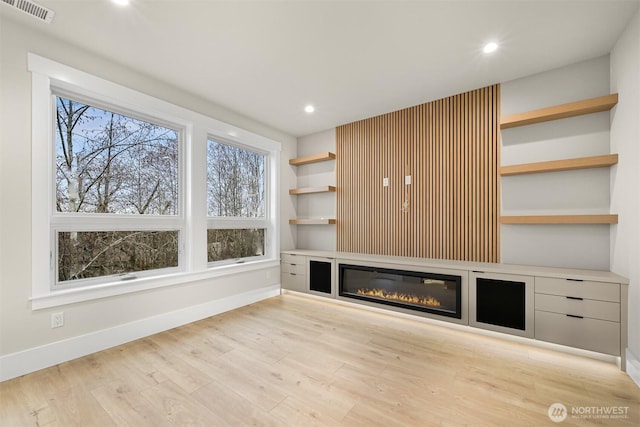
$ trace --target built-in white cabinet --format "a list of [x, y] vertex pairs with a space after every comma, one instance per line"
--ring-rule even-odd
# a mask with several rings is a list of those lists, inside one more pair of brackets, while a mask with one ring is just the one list
[[335, 297], [335, 259], [327, 257], [315, 257], [311, 256], [307, 258], [307, 272], [308, 292], [319, 296], [330, 297]]
[[534, 277], [530, 276], [472, 271], [469, 277], [469, 326], [530, 338], [534, 338]]
[[621, 295], [619, 283], [600, 282], [543, 277], [536, 277], [535, 284], [535, 338], [541, 340], [617, 356], [621, 356], [624, 351], [620, 344], [625, 341], [621, 336]]
[[[533, 339], [620, 357], [621, 369], [626, 370], [625, 351], [627, 344], [627, 279], [610, 272], [499, 264], [479, 263], [307, 250], [292, 250], [282, 252], [282, 288], [405, 313]], [[341, 295], [340, 283], [341, 265], [365, 267], [376, 274], [375, 281], [384, 289], [397, 275], [406, 276], [408, 282], [422, 284], [433, 288], [433, 296], [444, 295], [439, 300], [443, 305], [425, 312], [416, 311], [390, 304], [377, 303], [373, 300], [348, 299]], [[450, 317], [440, 314], [448, 294], [442, 292], [452, 286], [445, 280], [456, 276], [460, 277], [458, 316]], [[408, 295], [398, 295], [401, 300], [407, 301]], [[422, 273], [432, 273], [427, 279]]]
[[281, 285], [283, 289], [285, 289], [300, 292], [307, 292], [307, 287], [306, 273], [307, 269], [307, 257], [302, 255], [287, 253], [281, 253]]
[[320, 296], [335, 298], [335, 261], [333, 258], [301, 255], [293, 253], [281, 253], [281, 285], [283, 289], [299, 292], [308, 293]]

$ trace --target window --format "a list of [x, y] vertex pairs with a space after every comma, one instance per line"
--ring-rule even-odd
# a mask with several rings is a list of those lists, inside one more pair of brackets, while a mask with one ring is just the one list
[[[56, 95], [54, 115], [55, 131], [55, 206], [51, 224], [56, 244], [54, 248], [56, 263], [55, 286], [79, 286], [87, 279], [130, 280], [149, 271], [163, 269], [175, 269], [179, 267], [179, 239], [183, 225], [180, 217], [180, 187], [179, 182], [180, 132], [174, 128], [122, 114], [65, 96]], [[139, 220], [134, 217], [144, 217], [144, 225]]]
[[277, 212], [278, 200], [280, 144], [267, 138], [33, 54], [28, 54], [28, 67], [32, 77], [32, 258], [31, 305], [34, 310], [238, 273], [278, 266], [279, 233]]
[[207, 262], [242, 261], [248, 258], [265, 256], [265, 237], [269, 235], [269, 228], [265, 213], [265, 154], [210, 138], [207, 142], [207, 208], [208, 214], [207, 229]]

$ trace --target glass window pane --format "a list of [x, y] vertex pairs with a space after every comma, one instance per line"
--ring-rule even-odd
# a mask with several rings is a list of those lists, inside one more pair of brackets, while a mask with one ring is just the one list
[[178, 266], [178, 243], [179, 231], [105, 231], [83, 232], [58, 232], [58, 282], [112, 275], [173, 267]]
[[62, 212], [167, 215], [177, 215], [179, 207], [178, 188], [178, 160], [179, 134], [176, 130], [91, 106], [77, 101], [56, 97], [56, 210]]
[[208, 193], [208, 216], [213, 217], [264, 217], [265, 213], [264, 195], [265, 191], [265, 155], [230, 145], [209, 140], [207, 149], [208, 163], [207, 181]]
[[265, 251], [264, 239], [265, 233], [265, 229], [209, 229], [207, 232], [207, 242], [208, 262], [218, 261], [232, 259], [259, 256], [264, 255]]

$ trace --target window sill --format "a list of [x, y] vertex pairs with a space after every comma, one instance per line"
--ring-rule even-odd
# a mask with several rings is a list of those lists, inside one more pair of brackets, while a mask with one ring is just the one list
[[280, 265], [277, 259], [267, 259], [258, 261], [220, 266], [203, 271], [188, 273], [177, 273], [160, 276], [148, 277], [123, 282], [121, 281], [80, 288], [51, 291], [50, 293], [31, 297], [32, 310], [37, 310], [120, 295], [182, 284], [245, 272], [275, 267]]

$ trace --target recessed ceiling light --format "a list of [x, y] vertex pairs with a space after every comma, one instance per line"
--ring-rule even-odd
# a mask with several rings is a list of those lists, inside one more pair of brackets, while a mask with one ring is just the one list
[[304, 111], [308, 113], [313, 113], [315, 111], [315, 107], [312, 105], [307, 105], [306, 107], [305, 105]]
[[121, 6], [125, 6], [129, 5], [130, 1], [128, 0], [111, 0], [115, 3]]
[[485, 45], [483, 50], [485, 54], [486, 53], [490, 53], [495, 51], [498, 47], [497, 43], [493, 42], [490, 42]]

